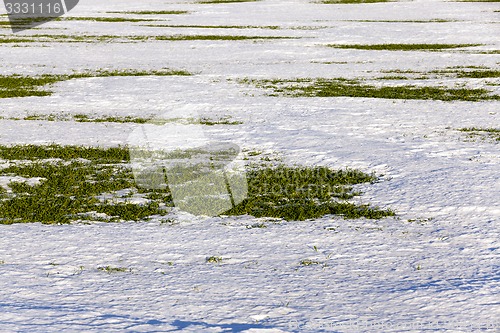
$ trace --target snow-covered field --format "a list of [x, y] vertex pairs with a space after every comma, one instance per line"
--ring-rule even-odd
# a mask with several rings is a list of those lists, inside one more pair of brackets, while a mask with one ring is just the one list
[[[28, 115], [85, 114], [92, 116], [161, 116], [165, 111], [187, 106], [204, 117], [226, 117], [243, 122], [239, 125], [206, 126], [207, 137], [234, 143], [244, 149], [264, 151], [291, 164], [324, 165], [334, 168], [352, 167], [382, 176], [378, 183], [361, 187], [364, 193], [358, 200], [396, 210], [398, 217], [379, 220], [344, 220], [335, 216], [302, 222], [256, 219], [252, 217], [197, 217], [178, 211], [172, 214], [177, 223], [137, 222], [58, 225], [26, 224], [0, 225], [0, 332], [440, 332], [500, 332], [500, 158], [498, 140], [469, 140], [459, 127], [500, 128], [499, 101], [457, 102], [355, 98], [295, 98], [266, 96], [264, 90], [238, 83], [237, 79], [313, 77], [375, 78], [391, 70], [427, 72], [454, 66], [482, 66], [499, 70], [500, 55], [489, 51], [500, 49], [499, 3], [427, 1], [423, 0], [355, 5], [325, 5], [302, 0], [215, 4], [176, 1], [82, 0], [69, 16], [125, 16], [105, 12], [144, 10], [188, 10], [188, 15], [148, 15], [163, 20], [154, 24], [204, 25], [278, 26], [282, 29], [159, 28], [142, 26], [150, 22], [115, 22], [69, 21], [52, 22], [18, 34], [125, 35], [213, 34], [303, 37], [294, 39], [226, 41], [159, 41], [79, 43], [0, 44], [0, 74], [40, 74], [105, 69], [184, 69], [195, 74], [190, 76], [87, 78], [56, 83], [53, 96], [0, 99], [0, 144], [50, 143], [107, 146], [124, 145], [137, 123], [81, 123], [69, 121], [14, 120]], [[418, 52], [365, 51], [324, 47], [328, 44], [426, 43], [485, 44], [470, 51]], [[498, 80], [438, 78], [405, 84], [486, 87], [498, 94]], [[446, 22], [386, 22], [390, 20], [428, 21], [440, 18]], [[223, 258], [219, 263], [206, 262], [212, 256]], [[268, 228], [248, 228], [262, 221]], [[127, 269], [108, 273], [102, 267]], [[0, 34], [13, 36], [6, 26]]]

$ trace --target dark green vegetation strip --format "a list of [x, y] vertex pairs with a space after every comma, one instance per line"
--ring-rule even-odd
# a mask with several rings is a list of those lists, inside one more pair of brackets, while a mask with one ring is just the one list
[[118, 163], [127, 162], [130, 160], [129, 151], [123, 147], [100, 148], [94, 147], [70, 146], [48, 145], [19, 145], [15, 146], [0, 146], [0, 159], [9, 160], [32, 160], [30, 161], [41, 159], [59, 159], [67, 161], [79, 158], [102, 163]]
[[399, 51], [439, 51], [445, 49], [452, 49], [470, 47], [480, 46], [483, 44], [329, 44], [326, 46], [330, 47], [342, 49], [376, 50]]
[[460, 128], [459, 131], [467, 133], [471, 138], [476, 137], [480, 137], [485, 138], [492, 139], [495, 141], [500, 141], [500, 129], [498, 128], [486, 128], [471, 127], [467, 128]]
[[65, 17], [43, 17], [21, 18], [17, 18], [10, 21], [1, 21], [0, 25], [8, 25], [14, 27], [22, 28], [24, 27], [28, 28], [32, 25], [38, 22], [53, 21], [80, 21], [103, 22], [115, 23], [118, 22], [136, 22], [159, 21], [155, 19], [134, 18], [114, 17]]
[[441, 19], [432, 19], [428, 20], [345, 20], [343, 21], [350, 22], [356, 22], [375, 23], [443, 23], [458, 22], [457, 20]]
[[434, 87], [402, 86], [390, 86], [380, 87], [362, 83], [358, 80], [349, 80], [341, 78], [331, 79], [319, 78], [317, 79], [306, 79], [284, 80], [279, 79], [263, 80], [242, 80], [241, 83], [251, 83], [259, 87], [272, 90], [274, 96], [279, 95], [283, 95], [293, 97], [360, 97], [371, 98], [404, 99], [438, 100], [447, 101], [467, 101], [500, 100], [500, 95], [491, 95], [489, 90], [483, 89], [477, 89]]
[[377, 181], [376, 177], [354, 170], [342, 170], [336, 171], [323, 167], [297, 167], [280, 166], [254, 170], [247, 174], [249, 191], [248, 198], [224, 214], [231, 215], [240, 215], [247, 214], [257, 217], [274, 217], [289, 220], [302, 220], [321, 217], [327, 215], [341, 215], [347, 218], [359, 218], [363, 217], [376, 219], [395, 215], [393, 211], [374, 208], [367, 205], [357, 205], [346, 201], [361, 193], [353, 191], [351, 185]]
[[177, 15], [188, 14], [189, 12], [190, 11], [178, 10], [161, 10], [153, 11], [149, 10], [146, 10], [142, 11], [110, 11], [106, 13], [119, 14], [125, 14], [146, 15]]
[[44, 75], [37, 77], [31, 77], [16, 75], [10, 76], [0, 76], [0, 98], [24, 97], [27, 96], [46, 96], [52, 93], [49, 91], [39, 90], [39, 87], [54, 83], [62, 80], [58, 76], [50, 75]]
[[[137, 188], [129, 162], [129, 150], [125, 147], [107, 148], [109, 149], [51, 145], [47, 146], [26, 145], [8, 147], [0, 145], [0, 158], [9, 161], [8, 166], [0, 170], [0, 176], [14, 177], [19, 176], [28, 179], [37, 178], [40, 182], [29, 184], [25, 181], [11, 181], [8, 185], [10, 191], [0, 190], [0, 223], [6, 224], [28, 222], [57, 223], [67, 223], [72, 221], [100, 219], [104, 221], [143, 220], [154, 215], [166, 215], [173, 203], [168, 187], [160, 190], [148, 190]], [[294, 167], [281, 166], [252, 169], [248, 172], [249, 197], [224, 215], [250, 214], [259, 217], [275, 217], [291, 220], [301, 220], [319, 217], [330, 214], [341, 215], [347, 218], [378, 218], [394, 215], [394, 212], [364, 205], [357, 205], [346, 201], [361, 193], [353, 191], [352, 185], [376, 181], [376, 177], [354, 170], [346, 170], [334, 171], [324, 167]], [[133, 195], [144, 199], [142, 204], [130, 202], [128, 198]], [[96, 218], [96, 213], [107, 214]]]
[[464, 71], [457, 73], [457, 77], [462, 78], [499, 78], [500, 76], [500, 70], [478, 70], [474, 71]]
[[116, 165], [103, 165], [74, 161], [70, 163], [36, 162], [28, 164], [14, 165], [0, 171], [4, 175], [16, 175], [24, 177], [39, 177], [43, 178], [40, 184], [32, 186], [24, 182], [10, 182], [9, 186], [14, 195], [5, 197], [0, 203], [0, 217], [3, 223], [26, 222], [62, 223], [78, 219], [78, 214], [82, 214], [94, 212], [107, 214], [108, 216], [126, 220], [138, 220], [152, 215], [163, 214], [158, 201], [151, 201], [147, 204], [143, 205], [128, 203], [113, 203], [112, 200], [101, 202], [96, 196], [111, 192], [134, 187], [134, 183], [130, 170]]
[[[130, 116], [117, 116], [95, 117], [84, 114], [77, 114], [73, 115], [63, 114], [32, 114], [34, 115], [29, 115], [22, 118], [16, 117], [5, 118], [0, 116], [0, 119], [15, 120], [40, 121], [73, 121], [83, 123], [101, 123], [105, 122], [118, 123], [129, 123], [144, 124], [150, 122], [159, 125], [177, 121], [177, 119], [160, 119], [153, 116], [147, 118]], [[190, 123], [210, 126], [219, 125], [239, 125], [243, 123], [240, 121], [232, 120], [231, 117], [225, 116], [227, 117], [211, 118], [203, 117], [199, 119], [186, 119]]]
[[24, 97], [31, 96], [46, 96], [51, 94], [52, 92], [45, 90], [39, 88], [41, 87], [58, 82], [72, 79], [98, 77], [125, 76], [159, 76], [182, 75], [191, 75], [190, 73], [180, 70], [167, 70], [154, 70], [150, 71], [132, 70], [101, 71], [82, 73], [78, 73], [66, 75], [49, 75], [49, 74], [33, 77], [18, 75], [12, 75], [8, 76], [0, 75], [0, 98]]
[[[495, 69], [482, 66], [454, 66], [450, 67], [447, 67], [443, 69], [438, 69], [426, 72], [421, 71], [403, 70], [383, 70], [382, 73], [390, 73], [397, 74], [393, 79], [417, 79], [421, 80], [425, 79], [438, 78], [440, 79], [448, 77], [457, 78], [496, 78], [500, 77], [500, 71]], [[380, 79], [391, 79], [389, 77], [377, 78]]]
[[151, 21], [155, 21], [154, 19], [134, 18], [111, 17], [110, 17], [64, 17], [59, 19], [62, 21], [83, 21], [104, 22], [138, 22]]
[[271, 36], [253, 36], [231, 35], [174, 35], [172, 36], [159, 36], [153, 37], [157, 40], [173, 41], [192, 40], [249, 40], [270, 39], [295, 39], [296, 37]]
[[[120, 220], [140, 220], [152, 215], [162, 215], [166, 214], [165, 206], [172, 205], [170, 195], [164, 191], [155, 191], [155, 199], [143, 204], [134, 204], [126, 201], [116, 202], [116, 197], [106, 200], [101, 200], [96, 196], [124, 189], [134, 189], [135, 185], [131, 171], [126, 163], [129, 159], [128, 150], [124, 148], [113, 148], [105, 149], [65, 146], [31, 146], [0, 147], [0, 158], [15, 162], [8, 167], [0, 170], [0, 175], [7, 176], [19, 176], [28, 178], [39, 177], [43, 178], [39, 184], [31, 186], [25, 182], [9, 182], [11, 193], [3, 193], [0, 203], [0, 223], [8, 224], [22, 222], [67, 223], [76, 220], [92, 220], [92, 213], [103, 213], [108, 216], [107, 221]], [[47, 158], [59, 160], [47, 161]], [[19, 160], [31, 160], [27, 163]], [[82, 158], [87, 161], [77, 160]]]
[[[37, 34], [19, 38], [20, 37], [0, 36], [0, 43], [47, 43], [51, 42], [66, 43], [91, 43], [108, 41], [109, 42], [133, 42], [158, 41], [213, 40], [213, 41], [220, 40], [224, 41], [231, 40], [248, 40], [293, 39], [297, 39], [300, 37], [276, 36], [259, 36], [225, 35], [176, 35], [154, 36], [138, 35], [134, 36], [106, 35], [63, 35]], [[266, 27], [270, 29], [275, 29], [275, 27]]]
[[169, 28], [188, 28], [211, 29], [261, 29], [278, 30], [281, 28], [278, 26], [264, 26], [242, 25], [173, 25], [151, 24], [146, 24], [142, 26], [146, 26], [148, 27]]

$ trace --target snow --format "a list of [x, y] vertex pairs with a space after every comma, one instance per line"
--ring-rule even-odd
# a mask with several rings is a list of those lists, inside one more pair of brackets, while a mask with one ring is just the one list
[[[500, 332], [500, 268], [499, 251], [500, 191], [498, 143], [487, 141], [466, 141], [458, 127], [500, 127], [497, 102], [455, 102], [338, 98], [290, 98], [265, 96], [261, 90], [235, 82], [238, 78], [347, 77], [377, 77], [383, 69], [427, 71], [454, 66], [485, 66], [498, 69], [500, 55], [459, 52], [394, 52], [339, 50], [322, 46], [329, 43], [483, 43], [482, 50], [499, 49], [498, 4], [429, 1], [409, 1], [363, 5], [321, 5], [306, 1], [264, 1], [251, 3], [206, 5], [177, 1], [81, 1], [70, 14], [77, 16], [107, 16], [106, 11], [167, 9], [192, 11], [187, 15], [171, 15], [165, 24], [317, 26], [316, 30], [175, 29], [144, 27], [137, 23], [51, 22], [39, 28], [64, 28], [68, 30], [26, 31], [22, 33], [157, 35], [174, 33], [297, 36], [303, 39], [252, 41], [196, 41], [80, 44], [50, 43], [16, 47], [1, 43], [0, 73], [65, 73], [88, 69], [184, 69], [196, 74], [189, 77], [115, 77], [72, 80], [55, 84], [53, 96], [0, 100], [0, 144], [45, 143], [109, 146], [125, 145], [137, 124], [28, 121], [8, 119], [35, 114], [86, 114], [94, 116], [161, 116], [168, 110], [187, 107], [204, 117], [230, 116], [244, 124], [232, 126], [206, 126], [204, 135], [215, 140], [235, 143], [244, 149], [272, 152], [289, 163], [325, 165], [335, 168], [352, 167], [383, 175], [377, 184], [362, 186], [362, 202], [395, 209], [399, 216], [375, 221], [325, 217], [314, 221], [290, 222], [242, 217], [198, 217], [176, 210], [168, 220], [157, 218], [150, 221], [46, 226], [39, 224], [0, 226], [0, 331], [5, 332], [288, 332]], [[461, 21], [441, 23], [389, 23], [357, 22], [348, 20], [426, 20], [439, 18]], [[107, 273], [98, 267], [124, 267], [128, 271]], [[205, 262], [210, 255], [223, 257], [222, 263]], [[318, 265], [302, 266], [301, 260], [318, 261]], [[445, 79], [442, 84], [454, 86], [459, 79]], [[251, 228], [255, 223], [264, 223], [268, 228]], [[484, 86], [484, 80], [471, 80], [476, 86]], [[326, 61], [348, 62], [344, 64], [319, 64]]]

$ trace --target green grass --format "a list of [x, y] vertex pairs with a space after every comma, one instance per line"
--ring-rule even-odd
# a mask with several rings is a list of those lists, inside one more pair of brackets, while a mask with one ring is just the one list
[[403, 99], [438, 100], [447, 101], [471, 101], [494, 100], [500, 99], [500, 95], [491, 95], [489, 91], [485, 89], [449, 88], [441, 87], [421, 87], [408, 85], [406, 86], [387, 86], [379, 87], [364, 83], [358, 80], [351, 80], [340, 78], [331, 79], [321, 78], [315, 79], [300, 79], [284, 80], [280, 79], [258, 80], [241, 80], [242, 83], [250, 83], [255, 85], [272, 91], [271, 95], [276, 96], [282, 95], [292, 97], [359, 97], [370, 98]]
[[500, 76], [500, 70], [476, 70], [474, 71], [462, 71], [458, 73], [457, 72], [457, 77], [462, 78], [499, 78]]
[[17, 18], [7, 21], [0, 22], [0, 24], [20, 28], [28, 28], [32, 25], [38, 22], [59, 21], [81, 21], [104, 22], [116, 23], [119, 22], [135, 22], [158, 21], [154, 19], [134, 18], [114, 17], [72, 17], [64, 16], [62, 17], [33, 17], [29, 18], [23, 17]]
[[205, 259], [207, 263], [221, 263], [223, 260], [223, 258], [218, 256], [210, 256]]
[[[164, 119], [154, 118], [154, 116], [149, 117], [121, 116], [110, 116], [98, 117], [81, 114], [70, 115], [66, 114], [32, 114], [22, 118], [16, 117], [6, 118], [0, 116], [0, 119], [36, 121], [73, 121], [83, 123], [101, 123], [105, 122], [118, 123], [134, 123], [138, 124], [153, 123], [159, 125], [179, 121], [179, 119]], [[240, 121], [232, 120], [230, 116], [227, 116], [218, 118], [211, 119], [213, 118], [204, 117], [197, 119], [193, 118], [191, 119], [183, 119], [184, 123], [199, 124], [208, 126], [223, 125], [239, 125], [244, 123]]]
[[109, 11], [106, 13], [119, 14], [125, 14], [146, 15], [177, 15], [188, 14], [189, 12], [190, 11], [178, 10], [158, 10], [154, 11], [148, 10], [145, 10], [141, 11]]
[[85, 219], [83, 215], [91, 212], [104, 213], [111, 218], [122, 220], [140, 220], [152, 215], [165, 215], [165, 210], [160, 208], [160, 201], [151, 201], [143, 205], [109, 201], [102, 202], [96, 197], [102, 194], [134, 187], [133, 177], [130, 170], [118, 165], [107, 165], [72, 161], [68, 163], [58, 162], [37, 161], [26, 164], [20, 163], [10, 166], [0, 171], [2, 175], [15, 175], [27, 178], [41, 177], [43, 181], [38, 185], [32, 186], [22, 182], [12, 182], [8, 185], [14, 194], [0, 202], [0, 213], [1, 223], [30, 222], [57, 223], [66, 223], [74, 220]]
[[149, 27], [170, 28], [189, 28], [212, 29], [262, 29], [277, 30], [281, 28], [278, 26], [264, 26], [242, 25], [172, 25], [152, 24], [148, 24], [146, 25], [142, 25], [145, 26]]
[[495, 141], [500, 141], [500, 129], [498, 128], [486, 128], [471, 127], [467, 128], [462, 128], [458, 129], [459, 131], [464, 132], [468, 134], [469, 138], [474, 138], [489, 139]]
[[354, 170], [342, 170], [336, 171], [323, 167], [290, 167], [281, 165], [274, 167], [258, 168], [247, 173], [248, 185], [248, 198], [232, 209], [223, 214], [228, 215], [242, 215], [246, 214], [258, 217], [266, 217], [281, 218], [287, 220], [303, 220], [317, 218], [330, 214], [343, 216], [347, 218], [380, 218], [394, 215], [394, 212], [364, 205], [357, 205], [346, 201], [361, 193], [353, 191], [352, 185], [375, 181], [377, 177]]
[[62, 80], [61, 76], [53, 75], [43, 75], [36, 77], [32, 77], [17, 75], [12, 75], [8, 76], [0, 75], [0, 98], [24, 97], [31, 96], [47, 96], [52, 93], [49, 91], [39, 89], [40, 87], [55, 83]]
[[19, 75], [0, 75], [0, 98], [26, 97], [31, 96], [47, 96], [52, 94], [52, 91], [41, 89], [42, 87], [59, 82], [73, 79], [99, 77], [126, 76], [162, 76], [179, 75], [184, 76], [192, 74], [185, 71], [179, 70], [171, 70], [163, 69], [161, 70], [153, 70], [149, 71], [137, 70], [115, 70], [111, 71], [107, 70], [102, 70], [94, 72], [89, 72], [77, 73], [66, 75], [61, 75], [47, 74], [34, 77]]
[[43, 159], [60, 159], [66, 161], [77, 159], [82, 159], [89, 160], [95, 163], [110, 164], [124, 163], [129, 161], [130, 157], [128, 149], [121, 147], [101, 148], [93, 147], [71, 146], [49, 145], [18, 145], [16, 146], [0, 146], [0, 159], [7, 160], [29, 160], [31, 161]]
[[319, 2], [323, 4], [354, 4], [373, 3], [377, 3], [392, 2], [392, 0], [323, 0]]
[[239, 125], [244, 123], [240, 121], [231, 120], [231, 117], [225, 116], [227, 117], [222, 117], [218, 119], [212, 119], [205, 117], [200, 118], [198, 121], [200, 124], [209, 126], [220, 125]]
[[[129, 151], [126, 147], [102, 148], [51, 145], [47, 146], [22, 145], [20, 146], [0, 146], [0, 159], [10, 161], [0, 172], [1, 176], [22, 177], [27, 180], [38, 179], [38, 183], [30, 183], [23, 181], [12, 181], [8, 184], [9, 190], [3, 188], [0, 192], [0, 224], [39, 222], [48, 224], [87, 220], [119, 221], [126, 220], [145, 220], [152, 216], [166, 215], [174, 202], [168, 187], [155, 190], [138, 188], [131, 169]], [[380, 218], [394, 215], [394, 211], [381, 209], [367, 205], [358, 205], [347, 201], [361, 194], [353, 190], [353, 185], [376, 181], [376, 177], [356, 170], [331, 170], [325, 167], [282, 166], [250, 168], [247, 175], [249, 193], [248, 198], [223, 215], [239, 215], [248, 214], [257, 217], [269, 217], [290, 220], [305, 220], [331, 214], [344, 216], [346, 218]], [[131, 196], [142, 198], [142, 203], [134, 203], [129, 200]]]
[[126, 189], [135, 189], [135, 182], [129, 164], [129, 156], [128, 149], [121, 147], [103, 149], [86, 147], [53, 145], [47, 146], [24, 145], [8, 147], [0, 145], [0, 158], [11, 161], [8, 167], [0, 169], [0, 175], [42, 179], [38, 185], [29, 185], [25, 182], [10, 182], [9, 187], [12, 193], [4, 194], [0, 204], [0, 223], [6, 224], [23, 222], [66, 223], [77, 220], [93, 219], [92, 213], [107, 213], [107, 221], [130, 220], [141, 220], [153, 215], [166, 215], [165, 207], [171, 206], [171, 197], [167, 191], [149, 191], [157, 194], [156, 198], [141, 204], [128, 203], [126, 195], [108, 195], [109, 199], [99, 199], [98, 196]]
[[157, 21], [154, 19], [134, 18], [112, 17], [63, 17], [59, 19], [62, 21], [83, 21], [104, 22], [138, 22], [153, 21]]
[[213, 41], [217, 40], [221, 40], [225, 41], [230, 40], [234, 41], [235, 40], [253, 40], [276, 39], [293, 39], [297, 37], [270, 36], [254, 36], [232, 35], [173, 35], [169, 36], [157, 36], [153, 38], [157, 40], [168, 41], [182, 41], [186, 40], [190, 41], [195, 40], [209, 40]]
[[66, 43], [89, 43], [111, 41], [124, 41], [128, 42], [149, 40], [150, 38], [147, 36], [130, 36], [108, 35], [73, 35], [51, 34], [37, 34], [24, 37], [18, 37], [0, 36], [0, 44], [2, 43], [6, 44], [11, 43], [47, 43], [51, 42]]
[[[85, 43], [108, 42], [134, 43], [138, 42], [155, 41], [177, 41], [210, 40], [215, 41], [220, 40], [224, 41], [255, 40], [296, 39], [300, 37], [274, 36], [256, 36], [234, 35], [162, 35], [158, 36], [142, 35], [131, 36], [117, 35], [87, 35], [37, 34], [24, 37], [20, 37], [0, 36], [0, 43], [18, 44], [21, 43], [48, 43], [52, 42], [65, 43]], [[277, 29], [280, 27], [274, 26], [263, 27], [269, 29]], [[162, 27], [162, 25], [150, 25], [155, 26]]]
[[389, 76], [385, 76], [376, 78], [376, 80], [408, 80], [409, 78], [405, 76], [387, 75]]
[[105, 272], [109, 274], [114, 273], [127, 272], [131, 272], [132, 270], [128, 268], [122, 267], [102, 266], [104, 267], [100, 267], [96, 268], [100, 271], [101, 271]]
[[483, 44], [327, 44], [328, 47], [343, 49], [373, 50], [400, 51], [438, 51], [448, 49], [452, 49], [470, 47], [480, 46]]
[[441, 19], [432, 19], [428, 20], [345, 20], [343, 21], [352, 22], [356, 22], [375, 23], [441, 23], [458, 22], [457, 20]]
[[305, 260], [301, 260], [300, 263], [301, 266], [307, 266], [318, 265], [321, 263], [318, 261], [313, 260], [309, 259], [303, 259]]
[[377, 78], [380, 79], [391, 79], [392, 77], [395, 79], [421, 79], [438, 78], [440, 79], [449, 77], [462, 78], [496, 78], [500, 77], [500, 71], [495, 69], [490, 68], [483, 66], [454, 66], [450, 67], [447, 67], [443, 69], [438, 69], [427, 72], [423, 72], [408, 70], [382, 70], [381, 73], [400, 74], [406, 74], [406, 76], [400, 75], [393, 75]]

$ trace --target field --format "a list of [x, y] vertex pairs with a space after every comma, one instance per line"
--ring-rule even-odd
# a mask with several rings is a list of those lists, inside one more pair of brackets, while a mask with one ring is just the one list
[[0, 15], [0, 332], [320, 332], [497, 332], [500, 328], [500, 204], [500, 116], [500, 55], [498, 1], [273, 0], [113, 1], [83, 1], [65, 15], [44, 24], [28, 19], [15, 21], [16, 28], [31, 28], [14, 33], [3, 6]]

